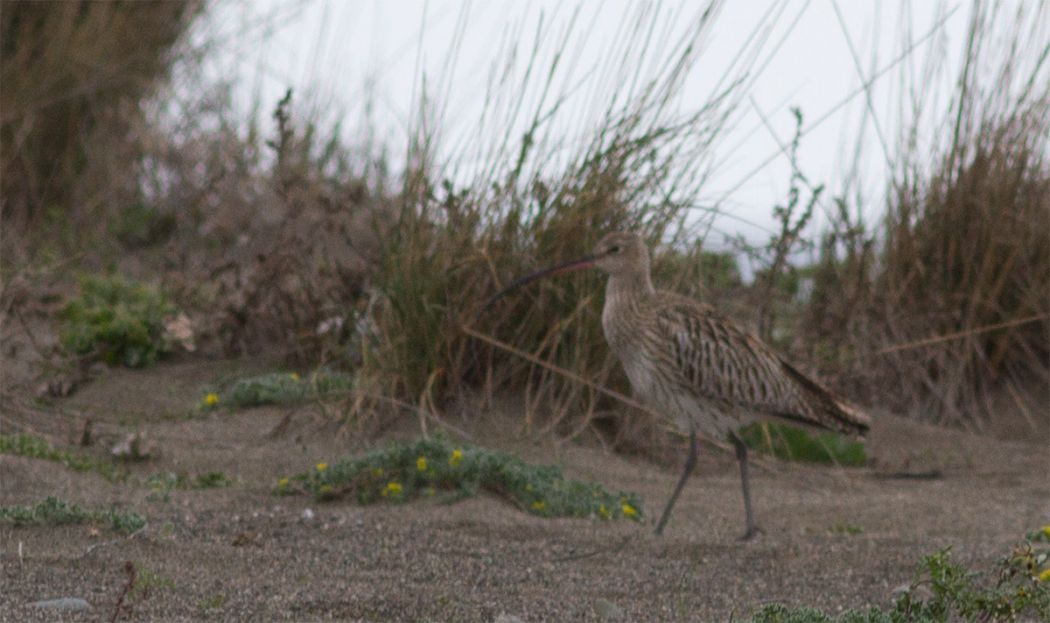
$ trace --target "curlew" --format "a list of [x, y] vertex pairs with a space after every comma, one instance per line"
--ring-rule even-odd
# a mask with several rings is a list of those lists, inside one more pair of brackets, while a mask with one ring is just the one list
[[690, 447], [683, 472], [657, 524], [656, 534], [661, 534], [684, 486], [694, 469], [698, 450], [697, 431], [712, 438], [727, 438], [734, 448], [739, 465], [746, 523], [745, 540], [757, 533], [751, 504], [746, 446], [735, 432], [740, 426], [757, 420], [773, 419], [850, 434], [863, 434], [870, 424], [867, 416], [791, 365], [773, 349], [710, 306], [672, 292], [655, 290], [651, 282], [649, 254], [644, 242], [636, 233], [622, 232], [605, 235], [590, 255], [519, 278], [493, 297], [490, 302], [523, 285], [546, 276], [595, 266], [609, 274], [601, 322], [606, 340], [626, 372], [635, 395], [655, 411], [671, 419], [678, 428], [689, 433]]

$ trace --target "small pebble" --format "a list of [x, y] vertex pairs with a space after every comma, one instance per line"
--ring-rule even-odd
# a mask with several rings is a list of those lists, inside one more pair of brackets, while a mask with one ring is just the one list
[[622, 609], [615, 604], [605, 599], [598, 599], [595, 603], [594, 610], [602, 620], [618, 620], [622, 619], [624, 614]]
[[313, 510], [309, 508], [305, 508], [301, 515], [302, 519], [306, 521], [310, 521], [315, 518], [315, 514]]

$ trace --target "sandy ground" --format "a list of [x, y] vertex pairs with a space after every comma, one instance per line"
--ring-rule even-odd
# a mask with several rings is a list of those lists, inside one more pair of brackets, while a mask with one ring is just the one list
[[[652, 535], [652, 522], [674, 485], [682, 457], [665, 460], [671, 468], [585, 446], [528, 438], [511, 415], [479, 412], [457, 421], [483, 445], [513, 452], [528, 461], [561, 464], [569, 475], [642, 495], [650, 517], [643, 523], [538, 518], [487, 495], [444, 506], [430, 501], [360, 507], [348, 501], [320, 503], [304, 497], [274, 497], [270, 491], [276, 479], [416, 431], [411, 419], [395, 422], [378, 440], [336, 434], [314, 407], [195, 413], [202, 386], [224, 376], [266, 367], [262, 362], [169, 363], [144, 371], [112, 370], [40, 413], [4, 415], [4, 433], [26, 427], [64, 447], [78, 437], [83, 416], [93, 416], [98, 441], [86, 451], [102, 456], [121, 435], [140, 429], [160, 443], [161, 457], [129, 468], [138, 477], [168, 470], [192, 475], [219, 469], [236, 480], [228, 489], [171, 491], [169, 500], [152, 499], [143, 484], [109, 482], [92, 473], [77, 473], [51, 462], [0, 454], [0, 504], [33, 504], [50, 494], [94, 509], [115, 505], [147, 515], [148, 527], [129, 537], [92, 524], [52, 527], [0, 525], [0, 618], [5, 621], [58, 620], [110, 620], [130, 560], [148, 572], [153, 589], [130, 600], [132, 620], [236, 620], [493, 621], [505, 614], [526, 621], [614, 620], [651, 621], [718, 621], [746, 619], [756, 606], [773, 601], [837, 610], [891, 603], [893, 589], [910, 581], [920, 556], [948, 546], [960, 560], [988, 569], [1027, 531], [1050, 519], [1047, 440], [998, 441], [922, 425], [878, 413], [868, 446], [875, 465], [861, 469], [823, 468], [765, 460], [753, 473], [753, 495], [762, 535], [749, 543], [736, 540], [744, 528], [738, 478], [734, 458], [714, 450], [704, 454], [663, 538]], [[26, 607], [30, 601], [77, 596], [92, 604], [91, 611], [64, 615]], [[924, 473], [933, 470], [940, 476], [921, 480], [886, 477], [897, 472]], [[279, 435], [269, 434], [288, 417]]]

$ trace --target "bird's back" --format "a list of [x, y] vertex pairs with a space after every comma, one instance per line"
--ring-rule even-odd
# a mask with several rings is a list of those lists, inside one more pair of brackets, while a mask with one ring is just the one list
[[710, 307], [674, 293], [655, 291], [643, 295], [609, 297], [603, 315], [603, 326], [610, 346], [620, 359], [636, 393], [685, 424], [694, 424], [706, 433], [720, 436], [740, 425], [764, 416], [851, 434], [864, 433], [870, 424], [864, 413], [835, 396], [820, 383], [802, 373], [755, 336]]

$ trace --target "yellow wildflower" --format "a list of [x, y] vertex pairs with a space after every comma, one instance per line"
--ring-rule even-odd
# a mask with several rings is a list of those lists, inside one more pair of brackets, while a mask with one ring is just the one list
[[1050, 568], [1049, 568], [1042, 571], [1038, 576], [1038, 580], [1041, 582], [1050, 582]]
[[210, 392], [205, 395], [203, 401], [204, 405], [208, 407], [212, 407], [216, 405], [219, 401], [219, 397], [215, 392]]
[[319, 462], [316, 466], [316, 470], [319, 472], [323, 472], [328, 468], [328, 464], [325, 462]]
[[293, 372], [289, 374], [289, 378], [290, 378], [294, 381], [299, 381], [300, 377], [298, 373], [294, 372]]
[[602, 519], [611, 519], [611, 514], [604, 504], [599, 507], [598, 511], [599, 515]]
[[427, 462], [425, 456], [418, 457], [416, 462], [417, 470], [422, 472], [426, 471], [427, 467]]
[[287, 488], [289, 486], [290, 482], [288, 477], [281, 477], [277, 482], [278, 488], [283, 489]]
[[461, 449], [458, 448], [452, 451], [449, 463], [453, 468], [457, 466], [462, 462], [463, 454]]
[[534, 510], [541, 511], [545, 508], [545, 502], [541, 500], [533, 502], [532, 507]]
[[633, 517], [637, 515], [636, 509], [628, 503], [622, 503], [622, 509], [624, 516], [629, 517]]
[[1044, 536], [1050, 538], [1050, 524], [1046, 525], [1045, 525], [1040, 529]]
[[392, 495], [395, 496], [401, 494], [403, 489], [401, 483], [390, 481], [386, 486], [382, 493], [383, 497]]

